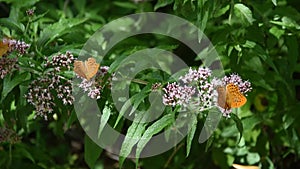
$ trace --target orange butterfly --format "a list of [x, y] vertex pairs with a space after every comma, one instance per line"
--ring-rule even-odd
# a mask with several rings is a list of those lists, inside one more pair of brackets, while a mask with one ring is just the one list
[[74, 72], [79, 76], [88, 80], [90, 80], [97, 72], [100, 65], [101, 64], [96, 63], [96, 61], [95, 59], [90, 57], [87, 61], [75, 61], [74, 64]]
[[1, 57], [9, 51], [9, 45], [6, 39], [4, 39], [0, 41], [0, 57]]
[[247, 101], [246, 97], [239, 91], [239, 87], [238, 86], [233, 84], [234, 83], [230, 83], [226, 85], [226, 90], [224, 86], [219, 86], [217, 87], [218, 97], [218, 105], [223, 108], [223, 109], [228, 110], [232, 108], [237, 108], [243, 106]]

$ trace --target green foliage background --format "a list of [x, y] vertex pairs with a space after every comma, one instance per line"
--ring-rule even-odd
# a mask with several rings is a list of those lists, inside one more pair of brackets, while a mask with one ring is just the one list
[[[236, 119], [223, 119], [212, 137], [205, 143], [199, 144], [196, 139], [184, 141], [172, 150], [157, 156], [139, 160], [138, 164], [139, 168], [183, 168], [188, 169], [217, 168], [228, 169], [235, 163], [250, 165], [258, 165], [262, 168], [283, 168], [287, 169], [300, 168], [300, 144], [299, 140], [300, 132], [300, 116], [299, 112], [300, 104], [300, 63], [299, 59], [300, 25], [300, 7], [297, 0], [247, 0], [243, 1], [233, 0], [160, 0], [156, 1], [148, 0], [123, 1], [109, 0], [59, 0], [54, 2], [45, 0], [0, 0], [0, 35], [22, 40], [32, 45], [27, 54], [18, 59], [21, 69], [0, 80], [1, 103], [0, 110], [0, 126], [9, 128], [16, 132], [21, 139], [18, 143], [5, 142], [0, 144], [0, 168], [118, 168], [118, 161], [112, 160], [114, 156], [103, 151], [92, 142], [82, 131], [72, 108], [60, 106], [57, 111], [58, 120], [52, 119], [45, 121], [39, 118], [33, 119], [33, 107], [27, 104], [24, 95], [30, 82], [42, 75], [44, 58], [60, 52], [71, 51], [76, 57], [88, 38], [103, 25], [117, 18], [134, 13], [155, 11], [177, 15], [197, 25], [206, 35], [211, 40], [220, 56], [226, 73], [236, 72], [244, 79], [248, 79], [252, 84], [253, 90], [247, 97], [248, 103], [236, 112]], [[200, 66], [200, 56], [193, 54], [175, 42], [168, 39], [152, 35], [147, 35], [142, 38], [136, 37], [130, 39], [110, 53], [104, 64], [114, 63], [116, 56], [122, 56], [140, 49], [151, 47], [163, 48], [174, 52], [180, 56], [191, 66]], [[122, 168], [135, 168], [134, 160], [127, 159]], [[198, 138], [204, 119], [198, 119], [195, 138]], [[126, 130], [130, 125], [122, 118], [122, 124], [118, 126], [120, 130]], [[26, 10], [35, 8], [35, 15], [31, 17], [26, 16]], [[190, 151], [183, 148], [192, 140]], [[112, 114], [111, 122], [116, 120], [117, 114]], [[242, 137], [239, 143], [240, 133], [242, 129]], [[18, 57], [15, 53], [10, 57]], [[63, 75], [70, 78], [70, 74]], [[30, 67], [29, 62], [35, 66]]]

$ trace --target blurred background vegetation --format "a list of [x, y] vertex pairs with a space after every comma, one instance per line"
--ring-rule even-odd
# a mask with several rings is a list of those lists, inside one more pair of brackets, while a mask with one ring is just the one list
[[[175, 15], [184, 18], [199, 27], [211, 41], [219, 54], [226, 73], [236, 72], [244, 79], [248, 79], [252, 84], [253, 90], [247, 97], [248, 103], [237, 111], [238, 115], [243, 126], [243, 134], [239, 143], [239, 130], [232, 119], [223, 119], [214, 133], [209, 143], [198, 144], [197, 139], [193, 140], [190, 154], [186, 158], [185, 140], [173, 149], [158, 156], [140, 159], [139, 167], [144, 169], [153, 168], [191, 169], [218, 168], [225, 169], [232, 168], [232, 164], [255, 165], [264, 168], [291, 169], [300, 168], [300, 122], [300, 113], [300, 64], [299, 55], [300, 33], [300, 6], [298, 0], [213, 0], [101, 0], [60, 0], [56, 1], [44, 0], [0, 0], [0, 36], [22, 40], [31, 45], [29, 52], [18, 59], [22, 71], [27, 71], [29, 61], [35, 65], [33, 69], [39, 72], [46, 56], [50, 56], [56, 53], [70, 51], [76, 56], [88, 38], [97, 30], [110, 21], [129, 14], [144, 12], [161, 12]], [[24, 96], [29, 84], [40, 75], [31, 70], [29, 78], [20, 78], [17, 69], [8, 78], [0, 79], [1, 104], [0, 109], [0, 168], [119, 168], [118, 158], [106, 152], [98, 147], [85, 135], [78, 122], [72, 108], [62, 106], [56, 111], [59, 118], [51, 117], [47, 122], [40, 118], [33, 118], [34, 108], [26, 103]], [[198, 56], [174, 41], [151, 35], [131, 39], [123, 46], [110, 53], [111, 57], [133, 52], [140, 48], [155, 47], [163, 46], [184, 59], [189, 66], [200, 66], [201, 62]], [[135, 168], [134, 160], [127, 159], [123, 168]], [[200, 118], [195, 138], [198, 138], [204, 120]], [[34, 15], [29, 17], [26, 12], [30, 9], [34, 9]], [[10, 57], [18, 57], [13, 52]]]

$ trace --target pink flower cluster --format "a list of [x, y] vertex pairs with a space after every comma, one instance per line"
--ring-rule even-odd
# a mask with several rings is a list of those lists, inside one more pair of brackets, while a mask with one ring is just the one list
[[4, 127], [2, 127], [4, 128], [0, 127], [0, 144], [6, 142], [11, 143], [9, 144], [13, 144], [19, 142], [21, 139], [14, 130]]
[[235, 74], [231, 74], [230, 76], [226, 76], [222, 78], [223, 84], [224, 86], [230, 83], [232, 83], [238, 86], [240, 90], [241, 93], [246, 94], [246, 93], [251, 91], [252, 90], [251, 83], [248, 81], [243, 81], [241, 77], [239, 75]]
[[36, 111], [35, 117], [40, 116], [47, 120], [48, 118], [48, 114], [52, 113], [55, 110], [53, 109], [56, 105], [55, 102], [56, 98], [61, 101], [64, 105], [72, 105], [74, 100], [72, 93], [72, 89], [71, 80], [66, 79], [59, 74], [61, 70], [66, 69], [70, 69], [70, 66], [74, 60], [73, 56], [70, 52], [66, 52], [66, 54], [60, 54], [53, 56], [51, 60], [46, 60], [45, 68], [53, 68], [42, 77], [40, 77], [30, 83], [28, 91], [26, 95], [27, 102], [34, 106]]
[[18, 69], [18, 63], [17, 65], [18, 59], [16, 58], [9, 58], [7, 57], [11, 52], [16, 51], [20, 54], [22, 55], [26, 53], [26, 48], [27, 50], [30, 46], [30, 45], [25, 43], [25, 42], [13, 39], [10, 39], [4, 38], [2, 41], [3, 44], [7, 44], [8, 45], [8, 49], [7, 53], [2, 54], [4, 55], [0, 58], [0, 78], [2, 79], [8, 74], [12, 72], [13, 70]]
[[83, 78], [82, 79], [81, 83], [79, 84], [79, 88], [83, 89], [84, 92], [87, 92], [87, 94], [90, 98], [95, 99], [100, 99], [101, 97], [101, 92], [103, 88], [103, 86], [107, 85], [110, 87], [111, 78], [108, 78], [107, 82], [104, 82], [103, 80], [108, 71], [109, 67], [105, 66], [101, 66], [100, 69], [101, 70], [97, 72], [95, 79], [95, 81], [89, 81]]
[[12, 72], [13, 70], [18, 69], [18, 65], [17, 63], [18, 59], [17, 58], [13, 58], [1, 57], [0, 60], [0, 78], [2, 79], [8, 74]]
[[[190, 68], [188, 72], [183, 76], [178, 78], [183, 82], [182, 86], [175, 82], [170, 84], [163, 88], [164, 93], [163, 98], [163, 103], [166, 105], [173, 106], [173, 107], [177, 105], [194, 110], [196, 107], [200, 112], [211, 108], [215, 106], [219, 107], [217, 102], [218, 98], [218, 93], [215, 89], [219, 86], [224, 86], [229, 83], [233, 83], [239, 87], [241, 93], [245, 94], [252, 90], [250, 81], [243, 81], [241, 77], [237, 74], [233, 74], [229, 76], [226, 76], [221, 79], [212, 77], [211, 70], [207, 68], [203, 68], [199, 67], [197, 71]], [[227, 117], [232, 110], [227, 110], [221, 111], [223, 115]]]
[[71, 69], [71, 65], [74, 61], [75, 59], [73, 55], [68, 51], [64, 54], [58, 53], [60, 54], [55, 55], [50, 59], [52, 60], [48, 60], [47, 56], [46, 59], [45, 57], [46, 61], [46, 62], [45, 66], [48, 67], [54, 67], [55, 71], [59, 72], [60, 71], [62, 70], [60, 69], [65, 69], [69, 70]]
[[163, 103], [166, 105], [174, 106], [176, 105], [187, 106], [189, 101], [194, 93], [195, 93], [195, 89], [191, 87], [184, 85], [186, 86], [181, 86], [174, 82], [175, 83], [168, 83], [168, 84], [163, 90], [165, 93], [163, 97]]
[[30, 46], [30, 45], [24, 42], [19, 40], [11, 39], [4, 38], [3, 41], [4, 44], [8, 44], [9, 48], [8, 54], [9, 53], [13, 51], [17, 51], [20, 54], [22, 55], [26, 53], [26, 51]]

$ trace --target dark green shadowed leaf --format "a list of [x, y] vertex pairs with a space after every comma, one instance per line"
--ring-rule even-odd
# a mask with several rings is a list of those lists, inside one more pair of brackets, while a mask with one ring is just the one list
[[125, 2], [117, 1], [112, 3], [114, 3], [114, 5], [124, 8], [131, 9], [137, 9], [138, 6], [136, 5], [132, 2]]
[[159, 1], [155, 4], [154, 9], [155, 12], [158, 8], [164, 7], [174, 2], [174, 0], [157, 0]]
[[1, 18], [0, 21], [0, 26], [2, 25], [13, 30], [17, 30], [15, 31], [22, 33], [25, 31], [25, 27], [22, 23], [14, 21], [13, 19], [7, 18]]
[[69, 129], [74, 122], [76, 121], [77, 117], [75, 110], [73, 108], [73, 110], [70, 115], [67, 122], [67, 128]]
[[238, 129], [240, 137], [239, 138], [238, 143], [239, 143], [242, 137], [243, 131], [243, 126], [242, 122], [239, 118], [235, 113], [231, 113], [230, 116], [234, 121], [236, 124], [237, 129]]
[[40, 48], [44, 47], [46, 45], [51, 42], [58, 37], [59, 37], [70, 32], [74, 26], [76, 26], [86, 21], [88, 19], [80, 19], [74, 18], [72, 19], [62, 19], [58, 22], [51, 25], [45, 28], [41, 33], [39, 38], [37, 42], [37, 46]]
[[85, 13], [86, 0], [75, 0], [77, 1], [73, 1], [73, 2], [75, 6], [79, 12], [80, 13], [82, 14]]
[[289, 68], [291, 73], [293, 72], [297, 64], [297, 60], [299, 60], [299, 47], [298, 49], [299, 44], [297, 42], [297, 38], [294, 36], [287, 36], [286, 38], [286, 42], [288, 49], [288, 53], [289, 51], [288, 56], [289, 54], [288, 60]]
[[84, 157], [85, 161], [90, 168], [94, 168], [94, 166], [96, 162], [103, 150], [102, 148], [101, 148], [86, 135], [85, 134], [84, 143]]
[[23, 82], [29, 80], [30, 78], [30, 73], [28, 72], [24, 72], [24, 73], [16, 75], [16, 76], [12, 78], [14, 79], [11, 79], [11, 76], [7, 76], [4, 78], [3, 87], [1, 102], [3, 101], [9, 92], [11, 92], [12, 89]]
[[214, 139], [214, 135], [213, 135], [209, 137], [206, 144], [205, 148], [205, 152], [208, 152], [209, 148], [213, 145], [213, 142], [215, 138]]

